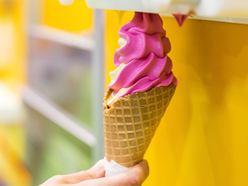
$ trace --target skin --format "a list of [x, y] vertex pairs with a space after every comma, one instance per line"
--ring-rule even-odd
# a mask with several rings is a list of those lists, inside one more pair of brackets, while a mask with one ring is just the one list
[[119, 174], [115, 176], [108, 177], [104, 177], [105, 173], [104, 166], [104, 161], [100, 160], [91, 168], [85, 171], [82, 171], [77, 173], [66, 175], [58, 175], [54, 176], [41, 185], [39, 186], [139, 186], [145, 181], [149, 174], [149, 169], [148, 164], [146, 160], [144, 160], [130, 169], [129, 171]]

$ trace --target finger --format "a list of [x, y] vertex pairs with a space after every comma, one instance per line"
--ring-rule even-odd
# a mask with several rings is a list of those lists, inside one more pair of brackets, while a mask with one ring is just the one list
[[58, 175], [54, 176], [41, 185], [42, 186], [51, 186], [58, 185], [71, 184], [75, 184], [83, 181], [89, 179], [94, 179], [102, 177], [104, 177], [105, 172], [104, 167], [104, 162], [105, 161], [101, 160], [97, 162], [93, 167], [86, 171], [82, 171], [77, 173], [66, 175]]
[[81, 182], [85, 180], [101, 178], [102, 177], [104, 177], [105, 173], [104, 165], [104, 161], [103, 160], [99, 160], [93, 167], [85, 171], [83, 171], [76, 173], [68, 175], [65, 175], [66, 183], [69, 184], [73, 184]]
[[91, 185], [102, 186], [138, 186], [142, 184], [148, 176], [149, 174], [149, 169], [148, 164], [146, 160], [143, 160], [142, 162], [136, 165], [128, 171], [114, 176], [92, 180], [87, 180], [81, 183], [76, 184], [76, 186], [87, 186]]
[[142, 162], [135, 166], [130, 170], [127, 173], [131, 176], [132, 174], [133, 178], [137, 181], [137, 183], [141, 185], [147, 178], [149, 175], [149, 166], [147, 161], [145, 160], [142, 161]]

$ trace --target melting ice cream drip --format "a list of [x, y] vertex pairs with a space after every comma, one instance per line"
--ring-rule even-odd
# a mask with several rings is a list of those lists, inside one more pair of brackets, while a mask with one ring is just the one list
[[179, 26], [180, 27], [181, 27], [189, 15], [181, 14], [172, 14], [175, 18]]

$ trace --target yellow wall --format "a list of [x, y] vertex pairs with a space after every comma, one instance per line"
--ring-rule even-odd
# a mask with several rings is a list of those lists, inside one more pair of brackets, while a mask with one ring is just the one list
[[[25, 7], [25, 0], [20, 0], [18, 1], [0, 1], [0, 81], [3, 82], [20, 96], [21, 92], [21, 88], [26, 81], [26, 55], [25, 18], [26, 14]], [[15, 186], [22, 185], [27, 186], [31, 185], [31, 178], [29, 173], [23, 163], [24, 158], [25, 142], [26, 140], [25, 135], [25, 129], [23, 125], [23, 121], [17, 121], [14, 123], [7, 123], [0, 118], [0, 175], [1, 179], [8, 185]]]
[[[21, 1], [14, 1], [7, 6], [2, 0], [0, 3], [0, 81], [5, 83], [7, 85], [18, 94], [21, 94], [21, 88], [26, 80], [26, 57], [25, 26], [24, 21], [25, 17], [24, 10], [24, 5], [25, 1], [23, 0]], [[2, 132], [6, 139], [8, 138], [12, 139], [11, 148], [15, 148], [18, 153], [18, 155], [23, 156], [23, 152], [25, 140], [24, 135], [23, 126], [20, 125], [16, 126], [10, 126], [5, 124], [0, 118], [0, 138]], [[15, 139], [16, 143], [13, 143], [13, 138]], [[11, 124], [17, 124], [16, 122]]]
[[24, 143], [25, 137], [23, 126], [19, 125], [12, 125], [8, 126], [4, 125], [0, 122], [0, 170], [1, 174], [0, 177], [7, 185], [16, 186], [20, 186], [20, 182], [22, 186], [31, 186], [31, 181], [32, 179], [29, 172], [28, 171], [23, 162], [23, 156], [25, 148], [24, 147]]
[[25, 68], [26, 70], [25, 63], [26, 57], [25, 32], [25, 27], [24, 20], [25, 16], [24, 5], [24, 0], [20, 1], [14, 1], [8, 5], [3, 3], [6, 1], [0, 1], [0, 79], [13, 88], [19, 90], [21, 84], [25, 83]]
[[74, 1], [73, 5], [67, 6], [62, 6], [59, 1], [60, 0], [45, 0], [44, 7], [44, 12], [40, 12], [42, 23], [52, 27], [69, 31], [74, 31], [72, 32], [81, 31], [87, 29], [87, 30], [91, 30], [93, 18], [92, 13], [92, 9], [87, 8], [86, 2], [82, 0], [80, 1]]
[[[214, 22], [199, 20], [187, 20], [181, 29], [173, 18], [169, 18], [163, 17], [164, 27], [171, 42], [172, 46], [172, 50], [169, 55], [174, 63], [173, 70], [179, 81], [178, 87], [169, 107], [145, 156], [150, 165], [150, 175], [144, 185], [189, 186], [233, 186], [248, 185], [247, 173], [248, 169], [248, 88], [248, 25], [244, 25]], [[114, 11], [107, 11], [106, 51], [107, 71], [106, 76], [108, 84], [110, 80], [108, 73], [116, 68], [113, 65], [113, 57], [115, 49], [118, 48], [118, 29], [125, 23], [131, 20], [133, 13], [127, 11], [119, 22], [118, 12]]]

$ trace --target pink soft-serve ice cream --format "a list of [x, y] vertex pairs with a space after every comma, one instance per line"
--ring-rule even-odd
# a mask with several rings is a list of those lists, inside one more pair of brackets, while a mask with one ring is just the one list
[[111, 176], [128, 170], [128, 169], [141, 161], [164, 114], [166, 109], [169, 104], [178, 83], [172, 71], [172, 62], [168, 55], [171, 49], [170, 43], [162, 26], [163, 24], [162, 20], [158, 14], [142, 13], [136, 12], [132, 21], [122, 26], [119, 32], [120, 37], [119, 42], [120, 48], [116, 50], [114, 57], [114, 65], [118, 68], [110, 74], [112, 80], [108, 87], [104, 100], [104, 129], [105, 151], [105, 168], [106, 172], [105, 176]]
[[171, 49], [170, 40], [166, 37], [166, 33], [162, 26], [163, 24], [162, 20], [158, 14], [142, 13], [136, 12], [133, 20], [126, 24], [120, 29], [119, 34], [120, 37], [119, 42], [120, 48], [116, 50], [114, 57], [114, 65], [118, 68], [110, 74], [112, 80], [108, 87], [113, 90], [113, 91], [108, 100], [108, 104], [109, 106], [120, 97], [137, 92], [143, 92], [151, 90], [154, 87], [173, 85], [177, 85], [177, 80], [173, 74], [172, 69], [172, 61], [167, 55]]

